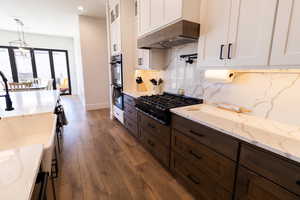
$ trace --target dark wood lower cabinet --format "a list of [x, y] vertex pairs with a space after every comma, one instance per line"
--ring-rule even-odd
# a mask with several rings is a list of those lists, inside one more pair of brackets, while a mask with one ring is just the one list
[[220, 183], [211, 178], [206, 172], [199, 169], [195, 167], [180, 155], [172, 151], [171, 168], [172, 172], [179, 182], [183, 184], [187, 189], [193, 193], [196, 199], [203, 200], [232, 200], [232, 193], [223, 188]]
[[217, 182], [229, 191], [233, 191], [235, 175], [236, 166], [236, 162], [233, 161], [220, 154], [201, 144], [196, 142], [196, 141], [182, 133], [174, 129], [173, 128], [172, 137], [172, 150], [183, 156], [183, 158], [191, 163], [196, 167], [200, 169], [208, 175], [209, 177]]
[[173, 174], [175, 178], [194, 194], [195, 199], [203, 200], [300, 200], [300, 165], [280, 156], [226, 135], [212, 129], [175, 115], [172, 120], [172, 126], [163, 125], [141, 112], [134, 111], [134, 100], [127, 96], [125, 103], [125, 126], [143, 145], [148, 151], [152, 153], [157, 160]]
[[170, 149], [165, 146], [160, 142], [153, 136], [149, 133], [143, 130], [140, 134], [142, 134], [141, 135], [140, 139], [143, 145], [167, 168], [169, 168], [170, 156]]
[[235, 200], [299, 200], [300, 198], [300, 197], [286, 190], [280, 186], [257, 174], [248, 170], [245, 168], [240, 166], [238, 172], [238, 177], [236, 187], [236, 196]]
[[132, 120], [125, 115], [124, 122], [125, 127], [136, 137], [138, 138], [140, 136], [138, 130], [138, 125], [136, 121]]

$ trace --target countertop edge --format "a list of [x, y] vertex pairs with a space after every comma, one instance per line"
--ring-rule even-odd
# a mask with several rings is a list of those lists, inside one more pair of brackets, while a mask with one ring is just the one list
[[300, 157], [293, 155], [289, 153], [284, 152], [278, 149], [272, 147], [261, 142], [249, 139], [238, 134], [225, 130], [214, 125], [206, 122], [199, 119], [196, 119], [188, 115], [184, 114], [179, 111], [176, 110], [176, 107], [175, 109], [171, 109], [171, 113], [175, 114], [182, 117], [192, 121], [203, 125], [216, 130], [230, 136], [248, 143], [261, 148], [268, 151], [272, 152], [278, 155], [286, 158], [296, 162], [300, 164]]

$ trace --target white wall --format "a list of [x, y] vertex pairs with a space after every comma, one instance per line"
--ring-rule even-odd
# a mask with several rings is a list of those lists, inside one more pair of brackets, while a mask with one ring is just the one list
[[[54, 36], [38, 34], [26, 33], [26, 40], [31, 47], [40, 48], [59, 49], [63, 49], [68, 51], [70, 68], [71, 83], [72, 89], [72, 94], [78, 94], [77, 79], [76, 68], [74, 50], [74, 42], [73, 38], [70, 37]], [[9, 42], [17, 39], [18, 37], [16, 32], [12, 31], [0, 30], [0, 45], [7, 46], [9, 46]]]
[[106, 20], [102, 19], [84, 16], [79, 16], [80, 36], [80, 41], [82, 60], [84, 82], [85, 104], [87, 110], [91, 110], [109, 107], [109, 79], [107, 43]]

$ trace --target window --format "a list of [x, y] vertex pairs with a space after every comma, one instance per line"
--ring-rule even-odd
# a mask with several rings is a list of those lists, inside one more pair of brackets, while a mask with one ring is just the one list
[[50, 59], [50, 55], [49, 51], [43, 50], [34, 50], [35, 63], [36, 67], [37, 76], [38, 78], [41, 82], [41, 84], [45, 86], [52, 82], [53, 79], [52, 78], [51, 68]]
[[69, 88], [69, 78], [67, 58], [67, 53], [63, 51], [53, 51], [53, 60], [55, 75], [56, 87], [60, 89], [62, 93], [70, 93]]
[[[37, 48], [31, 48], [21, 49], [17, 47], [5, 46], [0, 46], [0, 69], [7, 77], [9, 82], [28, 82], [41, 83], [37, 85], [35, 83], [32, 89], [37, 89], [36, 87], [40, 86], [41, 89], [46, 87], [60, 90], [62, 94], [71, 94], [71, 85], [69, 69], [68, 51], [66, 50], [43, 49]], [[0, 81], [0, 92], [2, 88], [3, 90], [3, 85]], [[35, 81], [37, 78], [38, 82]]]
[[[2, 71], [5, 75], [9, 82], [12, 82], [13, 80], [11, 66], [10, 62], [9, 53], [7, 48], [0, 48], [0, 71]], [[1, 91], [4, 87], [3, 88], [3, 84], [1, 81], [0, 85], [0, 89]]]
[[18, 75], [18, 80], [21, 82], [26, 82], [31, 80], [34, 78], [33, 73], [32, 63], [31, 58], [30, 50], [24, 49], [14, 49], [14, 56], [15, 58]]

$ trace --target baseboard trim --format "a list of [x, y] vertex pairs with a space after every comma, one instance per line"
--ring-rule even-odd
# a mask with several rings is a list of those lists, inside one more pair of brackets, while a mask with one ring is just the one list
[[107, 108], [109, 108], [109, 104], [107, 103], [99, 103], [95, 104], [86, 104], [86, 106], [85, 104], [86, 110], [90, 111], [88, 110], [97, 110]]

